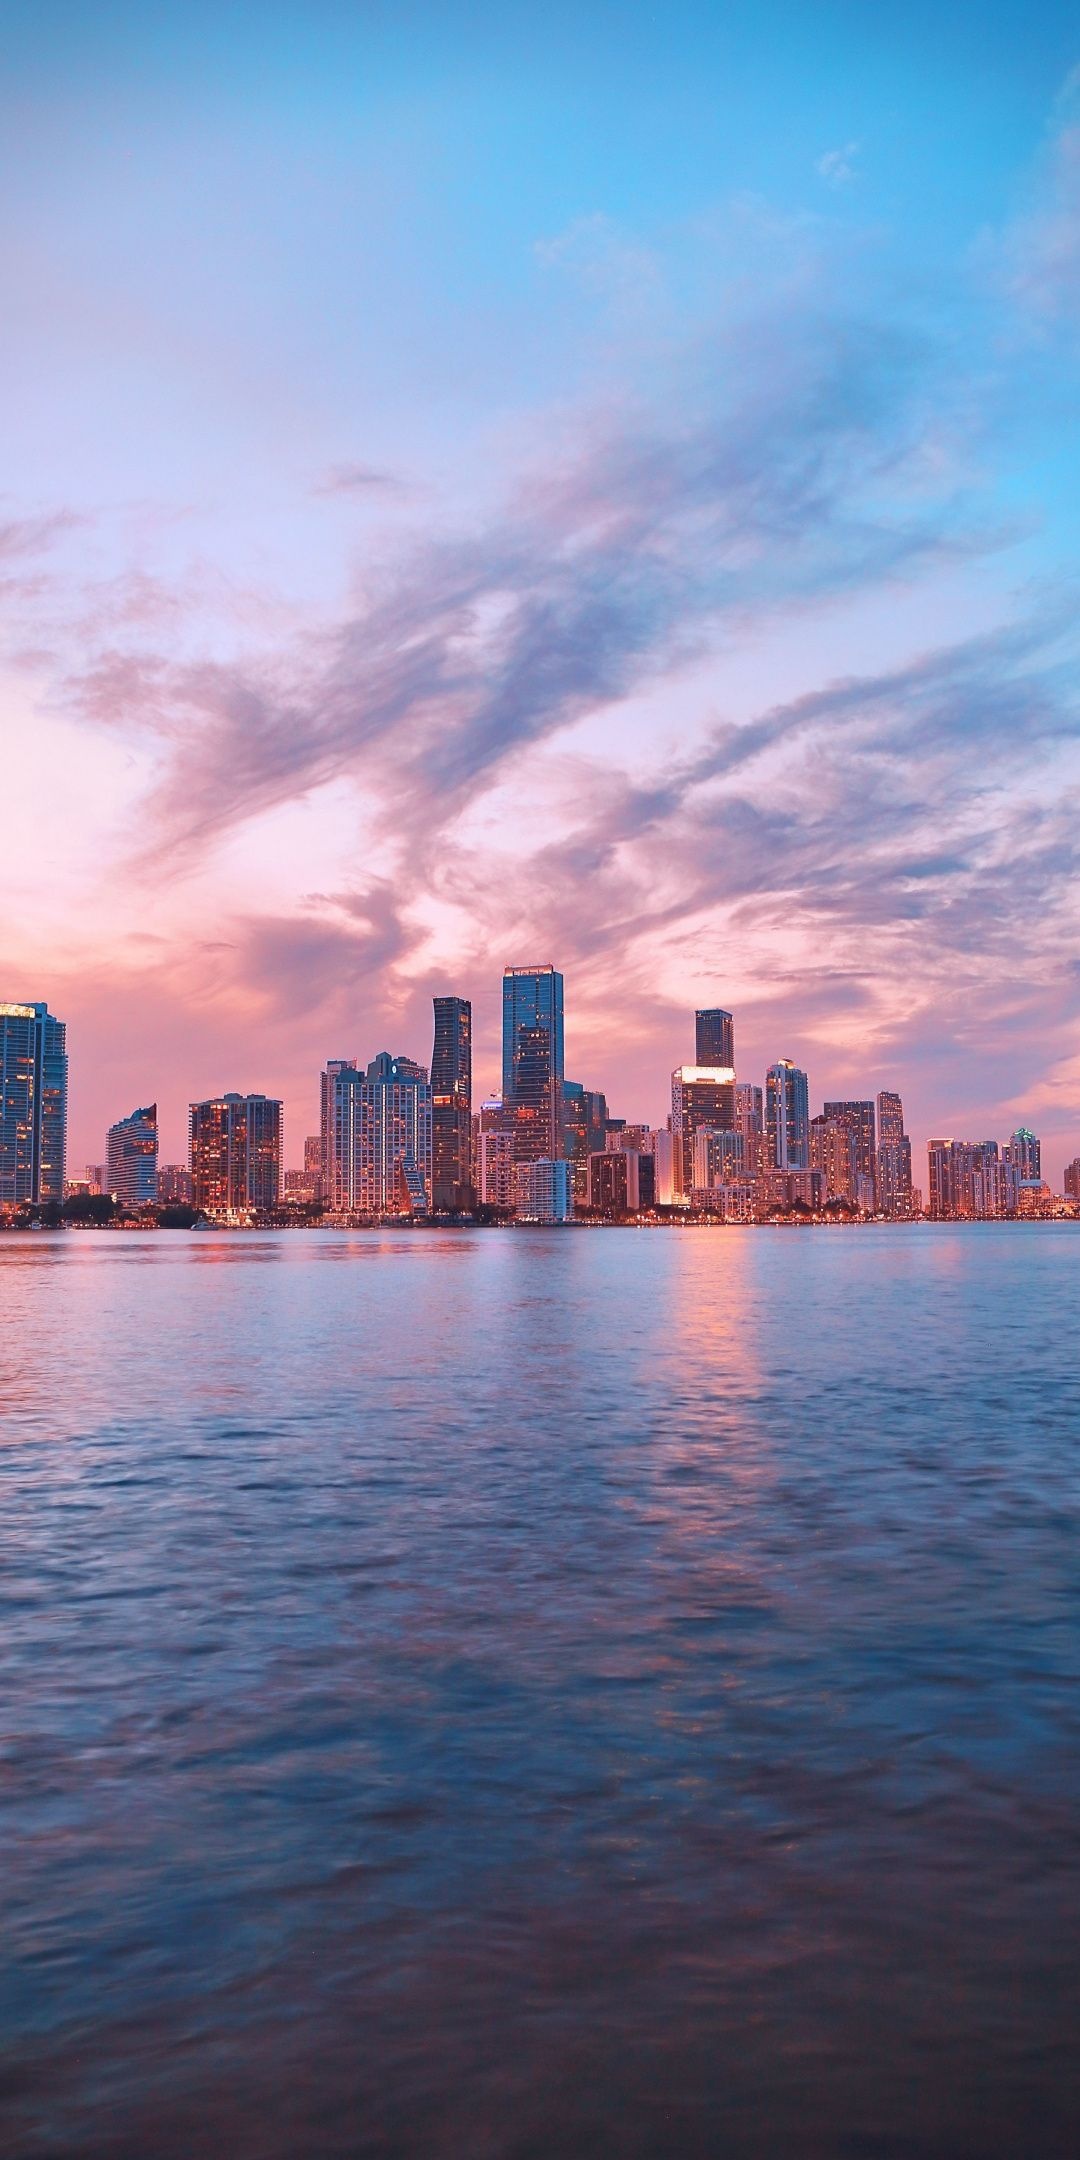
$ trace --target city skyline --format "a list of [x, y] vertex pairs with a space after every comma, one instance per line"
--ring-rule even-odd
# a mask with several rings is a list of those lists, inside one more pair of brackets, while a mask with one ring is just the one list
[[660, 16], [479, 8], [465, 22], [282, 4], [256, 30], [197, 1], [167, 24], [125, 2], [90, 22], [48, 0], [11, 31], [0, 103], [8, 200], [0, 672], [8, 817], [0, 860], [0, 946], [14, 995], [47, 995], [72, 1032], [75, 1159], [94, 1157], [118, 1114], [156, 1098], [165, 1149], [178, 1153], [187, 1099], [233, 1083], [272, 1089], [298, 1131], [325, 1045], [425, 1045], [431, 992], [472, 996], [477, 1081], [494, 1082], [500, 1038], [490, 952], [556, 952], [575, 993], [566, 1063], [655, 1116], [672, 1062], [695, 1055], [680, 1016], [717, 1005], [737, 1012], [745, 1071], [791, 1056], [833, 1100], [897, 1086], [918, 1151], [937, 1132], [1038, 1126], [1059, 1176], [1080, 1100], [1074, 394], [1080, 95], [1073, 11], [994, 6], [974, 53], [963, 11], [725, 10], [681, 3]]

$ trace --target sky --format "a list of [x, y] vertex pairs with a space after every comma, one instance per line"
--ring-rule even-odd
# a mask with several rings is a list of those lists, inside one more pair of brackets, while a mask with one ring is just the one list
[[188, 1100], [234, 1087], [284, 1096], [287, 1160], [300, 1163], [327, 1057], [430, 1053], [432, 995], [473, 997], [478, 1098], [497, 1084], [501, 968], [551, 960], [565, 972], [567, 1075], [607, 1091], [612, 1114], [663, 1121], [672, 1066], [692, 1058], [695, 1005], [731, 1007], [741, 1079], [793, 1056], [821, 1100], [900, 1088], [920, 1169], [928, 1135], [1004, 1138], [1021, 1121], [1040, 1131], [1053, 1181], [1080, 1148], [1080, 636], [1080, 30], [1073, 7], [1023, 5], [595, 4], [106, 5], [0, 10], [0, 998], [43, 998], [69, 1024], [71, 1175], [101, 1156], [109, 1122], [156, 1098], [165, 1161], [184, 1158]]

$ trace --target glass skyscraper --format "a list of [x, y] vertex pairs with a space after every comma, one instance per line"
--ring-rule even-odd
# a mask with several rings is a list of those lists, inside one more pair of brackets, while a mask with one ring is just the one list
[[0, 1206], [62, 1202], [65, 1188], [68, 1079], [65, 1025], [49, 1013], [46, 1003], [0, 1004]]
[[786, 1171], [799, 1171], [810, 1168], [810, 1131], [808, 1085], [808, 1076], [789, 1059], [780, 1059], [766, 1074], [766, 1121], [774, 1167]]
[[472, 1010], [469, 1000], [455, 996], [434, 997], [434, 1040], [431, 1073], [432, 1113], [432, 1206], [437, 1213], [471, 1207], [473, 1196], [471, 1172]]
[[564, 986], [562, 974], [549, 965], [530, 968], [505, 968], [503, 980], [502, 1095], [515, 1138], [515, 1159], [519, 1162], [562, 1159], [564, 1155]]

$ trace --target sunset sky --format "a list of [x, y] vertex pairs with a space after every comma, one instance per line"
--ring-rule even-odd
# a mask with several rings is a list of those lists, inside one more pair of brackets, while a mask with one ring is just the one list
[[183, 1157], [188, 1099], [232, 1087], [284, 1095], [288, 1162], [300, 1162], [327, 1057], [430, 1053], [433, 991], [474, 998], [478, 1095], [497, 1082], [501, 967], [551, 959], [567, 977], [567, 1068], [629, 1118], [663, 1119], [672, 1064], [692, 1056], [695, 1004], [732, 1007], [740, 1078], [788, 1055], [809, 1069], [812, 1099], [901, 1088], [923, 1185], [928, 1133], [1004, 1138], [1020, 1120], [1042, 1132], [1053, 1179], [1080, 1148], [1080, 738], [1077, 691], [1080, 500], [1080, 25], [1061, 5], [549, 4], [43, 5], [5, 17], [1, 53], [0, 998], [44, 998], [69, 1025], [72, 1174], [101, 1156], [108, 1122], [156, 1097], [165, 1161]]

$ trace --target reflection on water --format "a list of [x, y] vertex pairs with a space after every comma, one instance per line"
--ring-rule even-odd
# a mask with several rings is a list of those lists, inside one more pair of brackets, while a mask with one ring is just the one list
[[1009, 2155], [1076, 2150], [1080, 1720], [1077, 1691], [1077, 1241], [1066, 1225], [950, 1231], [67, 1236], [0, 1239], [0, 1871], [3, 1929], [0, 2149], [30, 2156], [470, 2155]]

